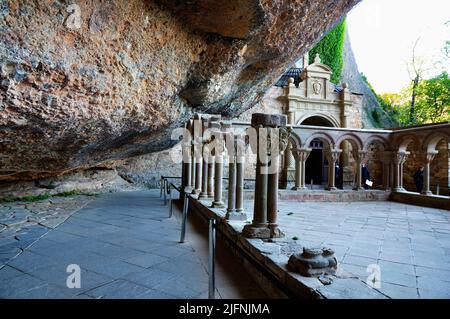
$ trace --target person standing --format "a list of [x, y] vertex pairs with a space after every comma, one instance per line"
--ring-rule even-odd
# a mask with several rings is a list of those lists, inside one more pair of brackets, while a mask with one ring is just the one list
[[362, 182], [364, 185], [364, 189], [369, 189], [369, 184], [368, 186], [367, 181], [370, 181], [370, 174], [367, 165], [364, 163], [363, 163], [361, 168], [361, 172]]
[[417, 191], [420, 193], [423, 191], [424, 183], [424, 167], [422, 166], [421, 165], [413, 176], [414, 182], [416, 186]]

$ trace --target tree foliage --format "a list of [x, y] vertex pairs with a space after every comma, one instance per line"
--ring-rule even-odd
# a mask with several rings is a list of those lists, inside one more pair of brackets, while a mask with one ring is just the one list
[[439, 75], [430, 79], [426, 79], [419, 81], [416, 90], [416, 99], [414, 121], [411, 123], [410, 114], [410, 101], [412, 89], [412, 84], [402, 90], [400, 94], [383, 94], [379, 96], [385, 106], [389, 107], [393, 111], [391, 113], [400, 126], [406, 126], [414, 124], [420, 124], [444, 122], [450, 121], [450, 80], [447, 72], [444, 72]]
[[313, 63], [315, 57], [318, 52], [320, 56], [323, 64], [330, 66], [333, 71], [331, 78], [332, 82], [337, 84], [339, 82], [341, 74], [343, 67], [343, 50], [345, 34], [345, 27], [346, 23], [344, 19], [334, 27], [309, 53], [309, 63]]

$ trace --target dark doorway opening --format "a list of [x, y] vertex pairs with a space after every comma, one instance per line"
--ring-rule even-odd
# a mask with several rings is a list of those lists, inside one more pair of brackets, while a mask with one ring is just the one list
[[328, 163], [324, 155], [323, 148], [323, 142], [317, 139], [315, 139], [310, 143], [310, 147], [312, 150], [306, 162], [305, 177], [305, 183], [309, 184], [313, 181], [313, 184], [318, 184], [320, 185], [327, 182], [328, 176]]
[[[318, 185], [326, 184], [328, 179], [328, 163], [324, 155], [323, 150], [324, 146], [322, 141], [318, 139], [314, 139], [309, 146], [312, 150], [305, 164], [305, 183], [310, 184], [312, 179], [313, 184], [320, 184]], [[302, 125], [320, 126], [327, 127], [334, 127], [334, 125], [327, 119], [320, 116], [313, 116], [304, 120], [301, 124]]]

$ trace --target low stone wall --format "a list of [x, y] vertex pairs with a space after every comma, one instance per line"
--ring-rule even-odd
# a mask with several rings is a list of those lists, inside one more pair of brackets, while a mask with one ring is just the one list
[[414, 205], [441, 209], [450, 210], [450, 198], [443, 196], [427, 196], [416, 193], [406, 192], [393, 192], [390, 197], [390, 200], [402, 203]]
[[[279, 200], [285, 201], [306, 202], [342, 202], [365, 201], [385, 201], [389, 199], [390, 193], [389, 191], [373, 190], [362, 191], [344, 190], [335, 191], [317, 190], [304, 190], [300, 191], [284, 190], [279, 190]], [[254, 190], [248, 190], [244, 192], [244, 200], [253, 200], [254, 196]]]

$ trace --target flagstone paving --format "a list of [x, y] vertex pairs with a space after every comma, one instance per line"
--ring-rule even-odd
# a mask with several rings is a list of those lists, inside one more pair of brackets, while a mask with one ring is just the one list
[[[190, 230], [188, 237], [193, 239], [183, 244], [178, 243], [180, 232], [180, 225], [175, 217], [168, 218], [168, 207], [164, 206], [157, 190], [132, 191], [100, 195], [55, 228], [49, 229], [38, 224], [27, 226], [30, 231], [39, 233], [40, 237], [36, 238], [14, 258], [8, 258], [0, 270], [0, 298], [208, 298], [208, 277], [204, 260], [205, 251], [196, 251], [194, 236]], [[252, 291], [239, 294], [235, 288], [230, 295], [230, 282], [219, 277], [219, 282], [227, 282], [222, 293], [218, 286], [217, 297], [260, 297], [266, 295], [248, 278], [240, 279], [241, 285], [253, 287]], [[74, 264], [80, 266], [80, 288], [68, 288], [67, 281], [72, 272], [68, 272], [68, 266]], [[0, 240], [0, 246], [4, 250], [17, 247], [8, 236], [2, 236]]]
[[[374, 263], [380, 267], [381, 287], [377, 290], [392, 298], [450, 298], [450, 211], [391, 202], [378, 201], [372, 202], [349, 202], [345, 203], [325, 202], [295, 202], [280, 201], [279, 206], [279, 226], [286, 234], [286, 238], [279, 242], [289, 247], [295, 244], [311, 247], [318, 246], [327, 246], [333, 248], [340, 264], [340, 273], [349, 273], [365, 281], [369, 275], [368, 266]], [[251, 220], [252, 201], [246, 201], [244, 205]]]

